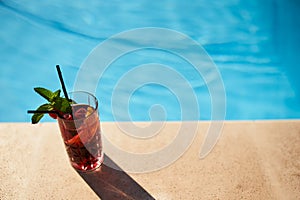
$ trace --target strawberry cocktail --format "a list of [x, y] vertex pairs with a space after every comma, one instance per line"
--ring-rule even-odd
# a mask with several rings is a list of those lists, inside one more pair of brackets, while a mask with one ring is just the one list
[[101, 131], [98, 110], [98, 102], [95, 96], [87, 92], [81, 91], [67, 93], [62, 77], [59, 65], [56, 66], [64, 94], [61, 98], [61, 90], [53, 91], [40, 87], [33, 88], [37, 93], [47, 100], [47, 103], [41, 105], [35, 110], [29, 110], [28, 113], [32, 113], [33, 115], [31, 119], [32, 124], [36, 124], [42, 119], [45, 114], [49, 114], [52, 118], [57, 119], [66, 150], [72, 166], [77, 170], [84, 171], [96, 170], [103, 162], [103, 156], [101, 136]]
[[[87, 100], [86, 103], [80, 104], [75, 104], [71, 105], [73, 114], [68, 116], [65, 118], [57, 117], [58, 122], [62, 137], [71, 163], [74, 168], [80, 170], [91, 170], [95, 169], [99, 167], [103, 161], [101, 134], [100, 123], [97, 109], [98, 105], [96, 98], [91, 95], [91, 94], [83, 92], [74, 92], [72, 98], [76, 103], [76, 96], [80, 95], [81, 97], [86, 96]], [[94, 106], [86, 104], [88, 101], [93, 102]]]

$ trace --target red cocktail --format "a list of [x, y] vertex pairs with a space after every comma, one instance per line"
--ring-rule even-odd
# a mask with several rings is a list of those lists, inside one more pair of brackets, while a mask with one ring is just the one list
[[96, 98], [92, 95], [88, 93], [84, 92], [73, 92], [71, 97], [71, 99], [77, 104], [72, 104], [72, 115], [70, 116], [58, 117], [58, 122], [63, 140], [71, 163], [74, 168], [78, 170], [86, 171], [93, 170], [97, 168], [101, 165], [103, 161], [103, 157], [101, 135], [101, 131], [99, 118], [98, 111], [98, 103]]
[[60, 69], [59, 65], [56, 65], [57, 70], [65, 97], [60, 97], [61, 90], [57, 90], [54, 92], [45, 88], [39, 87], [34, 88], [35, 93], [36, 92], [48, 101], [47, 103], [41, 105], [35, 110], [28, 110], [28, 113], [32, 113], [33, 115], [31, 119], [33, 125], [34, 124], [38, 123], [47, 112], [52, 118], [59, 120], [58, 121], [59, 126], [70, 161], [73, 167], [78, 170], [87, 171], [93, 170], [97, 168], [103, 163], [103, 158], [101, 132], [98, 110], [98, 102], [95, 96], [87, 92], [82, 91], [67, 93]]

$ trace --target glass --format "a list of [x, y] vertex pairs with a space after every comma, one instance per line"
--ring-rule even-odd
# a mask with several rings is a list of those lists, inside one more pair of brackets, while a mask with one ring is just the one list
[[68, 155], [72, 166], [77, 170], [84, 171], [89, 171], [97, 169], [102, 164], [103, 160], [103, 156], [101, 134], [100, 121], [98, 111], [98, 102], [95, 96], [89, 93], [80, 91], [69, 93], [69, 98], [74, 102], [76, 102], [72, 104], [72, 111], [73, 119], [65, 119], [58, 117], [58, 122], [60, 130], [65, 146]]

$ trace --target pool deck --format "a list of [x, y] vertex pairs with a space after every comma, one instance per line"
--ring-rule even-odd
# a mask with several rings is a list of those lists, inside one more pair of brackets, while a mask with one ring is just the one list
[[[92, 173], [79, 173], [70, 166], [58, 128], [57, 123], [42, 123], [34, 126], [28, 123], [0, 123], [0, 180], [0, 199], [100, 199], [151, 199], [300, 199], [300, 120], [278, 120], [274, 121], [225, 121], [221, 137], [212, 152], [203, 159], [199, 159], [199, 151], [210, 122], [199, 122], [196, 136], [193, 142], [186, 152], [176, 161], [170, 165], [158, 171], [138, 174], [115, 170], [104, 165], [97, 171]], [[144, 151], [146, 145], [128, 145], [126, 138], [120, 139], [122, 133], [114, 122], [102, 122], [103, 135], [123, 148], [129, 148]], [[180, 123], [170, 122], [165, 124], [161, 133], [167, 138], [168, 134], [176, 133]], [[113, 157], [106, 156], [106, 160], [114, 161]], [[140, 121], [138, 125], [143, 126], [148, 124]], [[163, 137], [158, 140], [163, 141]]]

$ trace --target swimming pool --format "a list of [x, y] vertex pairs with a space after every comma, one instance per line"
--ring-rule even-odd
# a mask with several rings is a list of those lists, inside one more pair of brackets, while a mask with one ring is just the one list
[[[38, 86], [46, 87], [54, 90], [60, 87], [55, 69], [55, 64], [61, 64], [67, 87], [72, 90], [76, 77], [81, 65], [89, 54], [97, 45], [113, 35], [136, 28], [151, 27], [165, 28], [177, 31], [188, 36], [203, 46], [215, 63], [221, 75], [226, 94], [226, 120], [266, 119], [295, 119], [300, 117], [300, 90], [298, 57], [300, 50], [300, 19], [298, 15], [300, 8], [300, 3], [295, 1], [271, 0], [259, 1], [261, 0], [247, 1], [229, 0], [225, 2], [215, 1], [198, 1], [191, 3], [180, 1], [151, 2], [144, 0], [136, 2], [98, 1], [92, 1], [88, 3], [75, 3], [71, 1], [38, 1], [34, 2], [8, 1], [0, 1], [0, 21], [2, 29], [0, 33], [1, 52], [0, 61], [1, 65], [0, 84], [2, 96], [0, 122], [30, 122], [30, 116], [26, 114], [26, 109], [33, 109], [45, 101], [33, 92], [33, 87]], [[148, 63], [158, 63], [172, 67], [187, 78], [197, 97], [200, 115], [188, 120], [211, 120], [211, 100], [205, 83], [185, 61], [164, 51], [149, 49], [126, 54], [113, 62], [101, 79], [97, 88], [96, 95], [100, 101], [100, 114], [103, 121], [113, 121], [115, 117], [111, 107], [112, 97], [114, 87], [122, 75], [134, 67]], [[119, 109], [117, 118], [126, 121], [122, 116], [129, 112], [132, 120], [141, 121], [166, 119], [171, 121], [181, 119], [180, 103], [170, 89], [157, 84], [148, 84], [137, 88], [130, 97], [128, 109]], [[148, 110], [154, 105], [161, 105], [164, 110], [154, 107], [151, 117]], [[122, 92], [126, 94], [128, 86], [122, 85]], [[141, 73], [140, 78], [149, 76]], [[43, 121], [52, 121], [49, 117]], [[123, 99], [121, 94], [120, 101], [128, 101]]]

